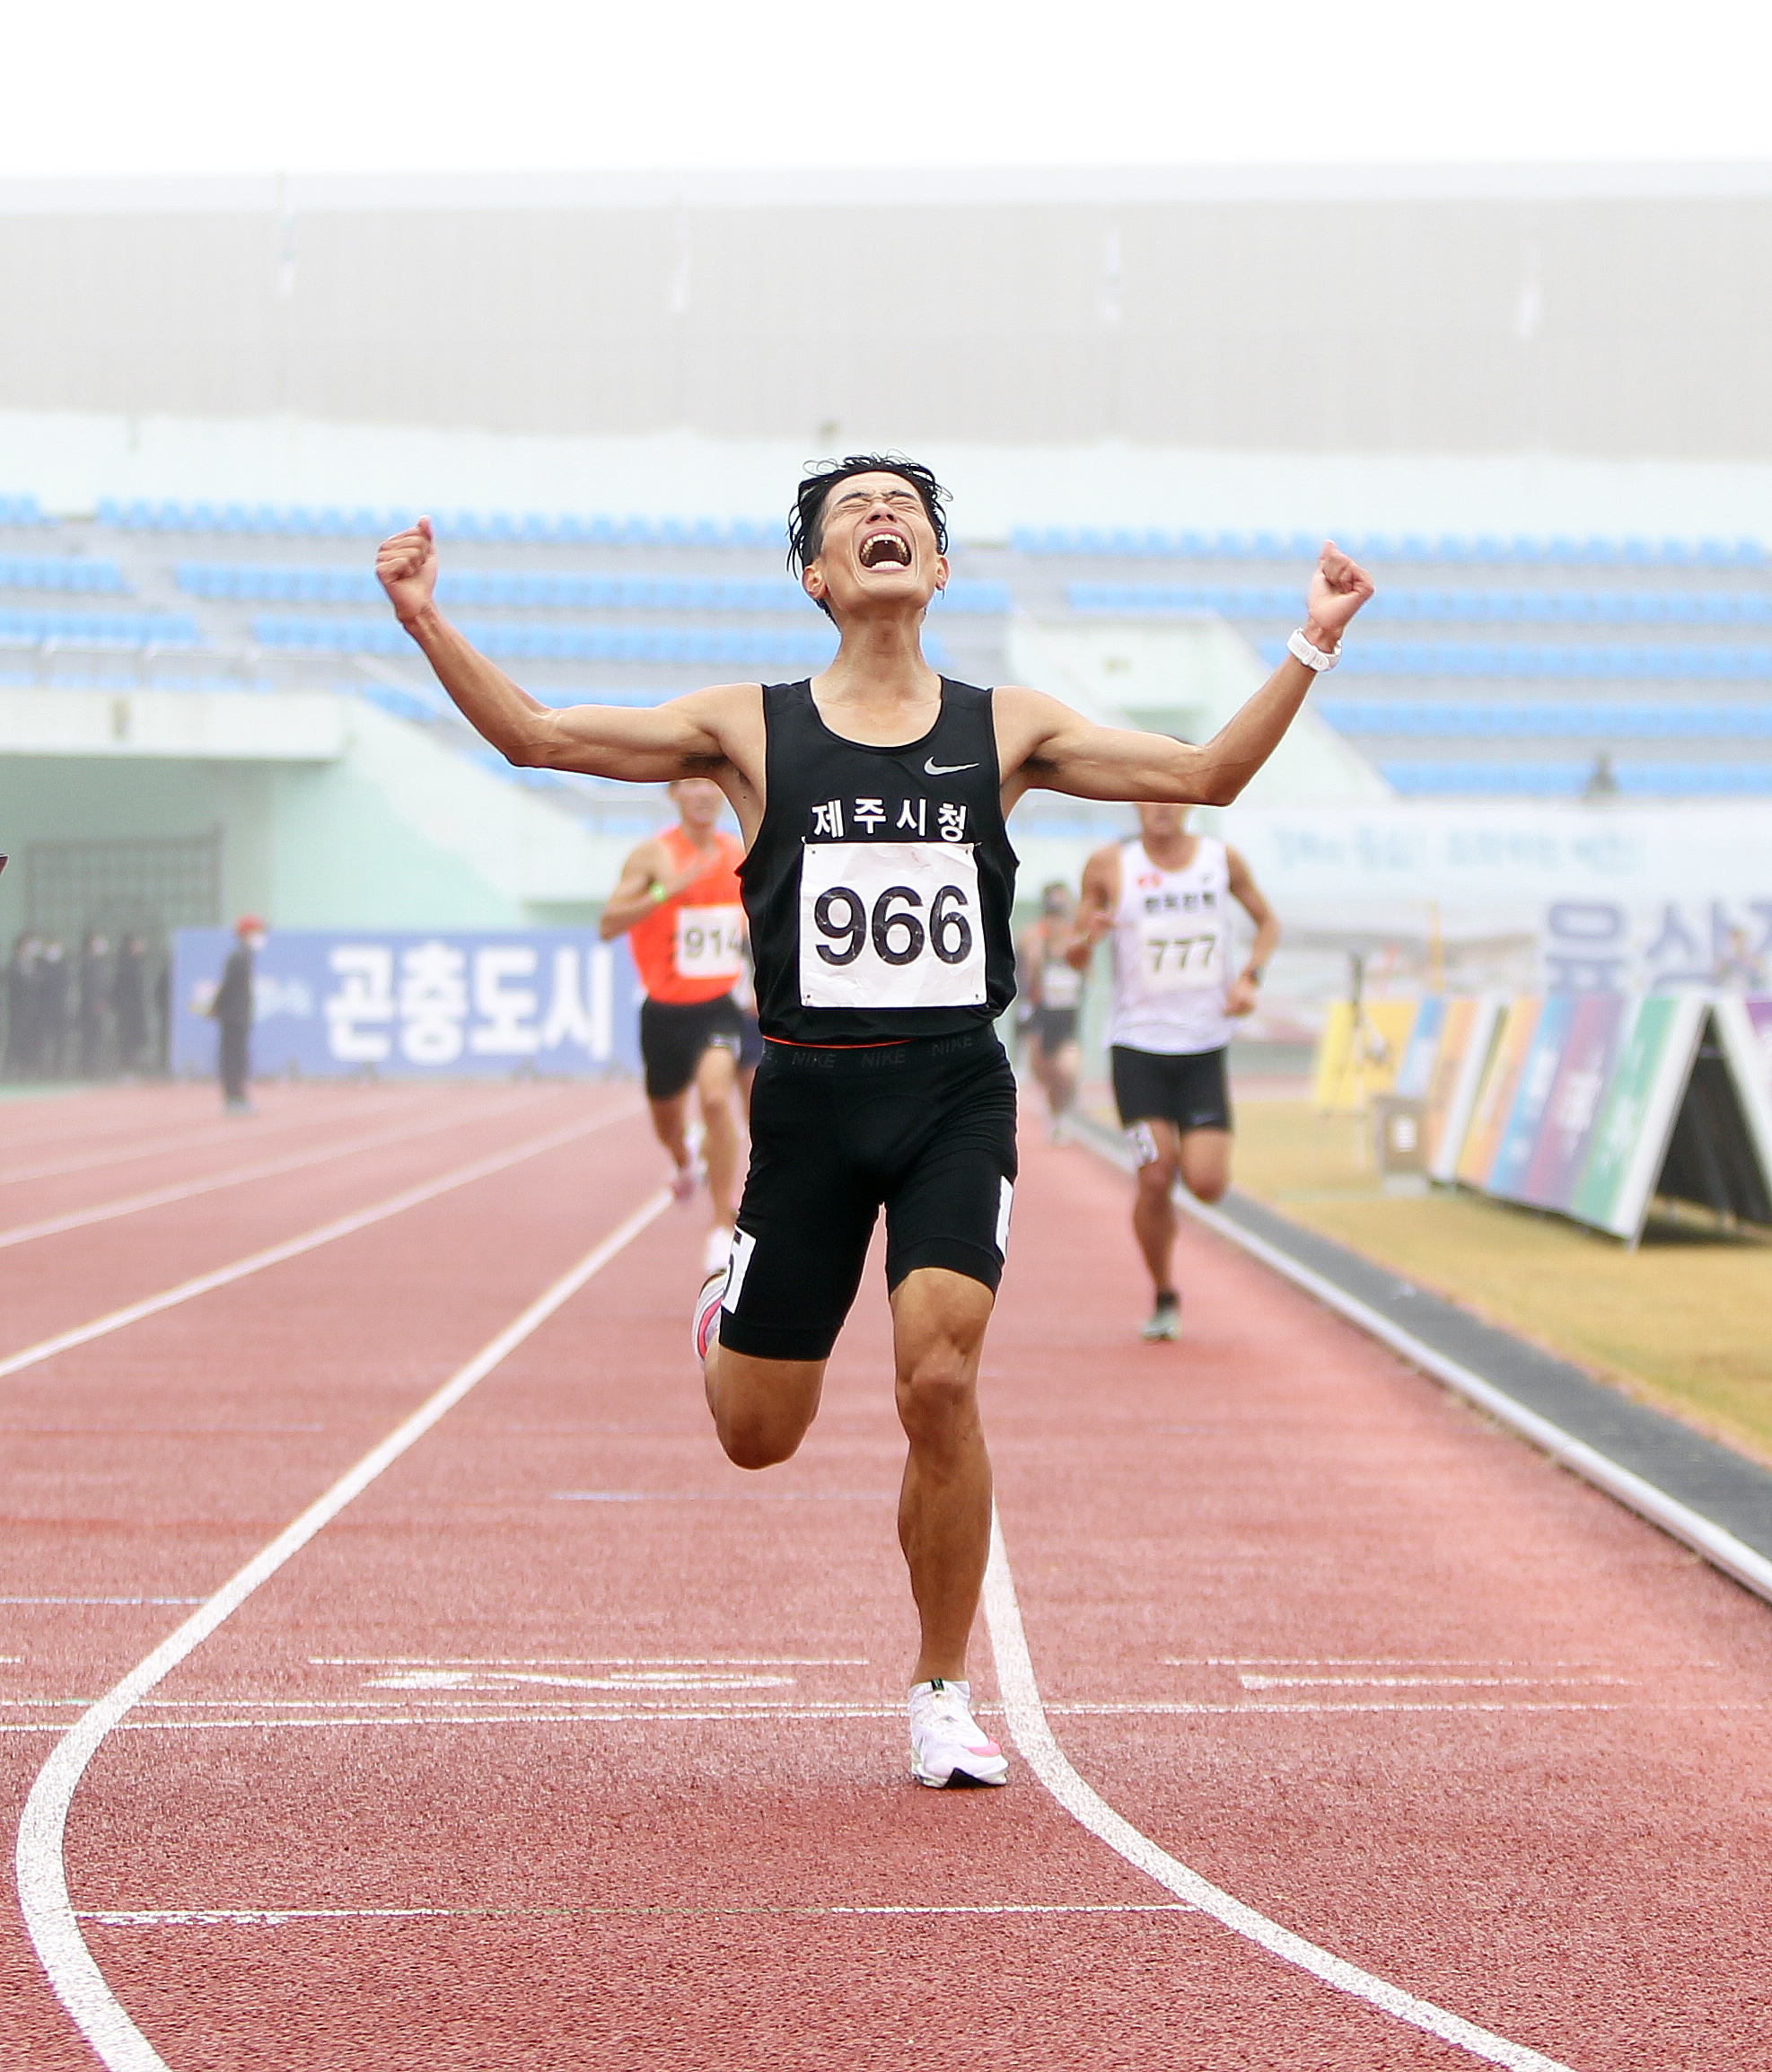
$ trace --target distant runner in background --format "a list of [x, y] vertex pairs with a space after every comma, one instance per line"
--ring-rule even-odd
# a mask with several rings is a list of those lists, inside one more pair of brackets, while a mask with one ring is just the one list
[[1025, 1057], [1047, 1099], [1051, 1135], [1055, 1141], [1061, 1135], [1063, 1117], [1075, 1098], [1080, 1059], [1078, 1027], [1084, 974], [1067, 959], [1075, 931], [1075, 903], [1067, 883], [1057, 880], [1042, 888], [1040, 915], [1022, 934], [1017, 944], [1018, 988], [1028, 1010], [1023, 1025], [1026, 1041]]
[[[1070, 961], [1085, 971], [1095, 943], [1110, 935], [1114, 944], [1114, 1001], [1109, 1032], [1116, 1104], [1138, 1162], [1133, 1228], [1154, 1282], [1154, 1309], [1141, 1335], [1149, 1341], [1180, 1337], [1180, 1298], [1171, 1273], [1177, 1216], [1171, 1197], [1177, 1177], [1204, 1203], [1216, 1202], [1229, 1183], [1232, 1124], [1225, 1053], [1236, 1020], [1252, 1011], [1266, 963], [1278, 940], [1278, 925], [1240, 856], [1217, 839], [1188, 832], [1186, 805], [1140, 803], [1141, 838], [1096, 851], [1085, 866]], [[1238, 975], [1230, 977], [1230, 900], [1241, 905], [1257, 927], [1250, 956]]]
[[[737, 1080], [745, 1023], [733, 990], [744, 975], [745, 926], [737, 871], [743, 856], [742, 843], [715, 824], [727, 802], [717, 783], [688, 777], [668, 786], [680, 824], [639, 845], [628, 857], [599, 924], [605, 942], [627, 934], [645, 995], [640, 1009], [639, 1038], [654, 1128], [676, 1168], [672, 1191], [687, 1202], [705, 1172], [713, 1212], [703, 1271], [723, 1269], [731, 1248], [740, 1142]], [[689, 1141], [688, 1110], [691, 1085], [699, 1096], [702, 1162], [698, 1163]]]

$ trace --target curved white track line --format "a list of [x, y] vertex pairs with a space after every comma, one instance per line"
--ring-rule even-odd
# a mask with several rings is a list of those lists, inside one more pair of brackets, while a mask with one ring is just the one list
[[476, 1162], [372, 1206], [125, 1306], [0, 1359], [0, 1379], [274, 1265], [294, 1258], [443, 1195], [635, 1114], [634, 1105], [627, 1103]]
[[31, 1788], [20, 1825], [15, 1860], [22, 1913], [41, 1963], [57, 1997], [110, 2072], [171, 2072], [113, 1996], [81, 1933], [68, 1894], [63, 1855], [66, 1814], [83, 1774], [104, 1739], [130, 1709], [223, 1624], [231, 1614], [670, 1205], [670, 1190], [662, 1189], [543, 1294], [83, 1715], [57, 1745]]
[[272, 1177], [445, 1130], [464, 1128], [535, 1103], [537, 1096], [495, 1103], [474, 1114], [456, 1113], [350, 1138], [122, 1198], [33, 1223], [0, 1230], [0, 1249], [7, 1249], [45, 1237], [59, 1234], [257, 1180]]
[[1509, 2041], [1349, 1963], [1290, 1931], [1213, 1884], [1161, 1848], [1108, 1804], [1074, 1769], [1051, 1733], [1035, 1679], [1001, 1529], [995, 1509], [983, 1602], [1008, 1728], [1021, 1753], [1047, 1789], [1079, 1823], [1165, 1889], [1270, 1953], [1378, 2010], [1510, 2072], [1568, 2072], [1568, 2068], [1529, 2048]]

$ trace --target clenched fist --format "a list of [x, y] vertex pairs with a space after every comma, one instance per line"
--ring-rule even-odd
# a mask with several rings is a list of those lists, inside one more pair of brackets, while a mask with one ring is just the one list
[[1374, 586], [1370, 575], [1330, 541], [1326, 541], [1308, 588], [1306, 637], [1326, 652], [1338, 645], [1343, 632], [1361, 606], [1373, 595]]
[[439, 566], [432, 524], [428, 516], [421, 516], [411, 528], [390, 537], [377, 550], [375, 573], [401, 622], [410, 622], [431, 602]]

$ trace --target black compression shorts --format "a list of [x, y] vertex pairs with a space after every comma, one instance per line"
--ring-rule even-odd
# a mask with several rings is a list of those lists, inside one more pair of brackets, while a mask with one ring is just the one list
[[647, 1098], [669, 1102], [683, 1093], [692, 1082], [704, 1053], [712, 1047], [724, 1048], [738, 1057], [742, 1037], [742, 1014], [736, 1002], [728, 994], [706, 1002], [684, 1004], [643, 999], [639, 1011], [639, 1039]]
[[1002, 1270], [1016, 1163], [1016, 1091], [1013, 1073], [993, 1029], [986, 1026], [955, 1036], [855, 1050], [767, 1043], [751, 1096], [751, 1162], [739, 1213], [718, 1336], [723, 1345], [752, 1356], [814, 1361], [828, 1356], [857, 1292], [876, 1216], [886, 1210], [888, 1288], [922, 1267], [943, 1267], [996, 1289]]
[[740, 1070], [755, 1071], [763, 1058], [764, 1046], [757, 1014], [746, 1012], [741, 1014], [742, 1026], [739, 1060]]
[[1226, 1079], [1226, 1052], [1224, 1047], [1198, 1053], [1162, 1054], [1116, 1045], [1111, 1049], [1112, 1084], [1122, 1126], [1128, 1128], [1141, 1121], [1159, 1119], [1172, 1123], [1180, 1133], [1205, 1128], [1229, 1131], [1233, 1126]]
[[1080, 1010], [1074, 1007], [1064, 1008], [1038, 1005], [1033, 1009], [1030, 1026], [1031, 1034], [1043, 1057], [1049, 1058], [1076, 1039]]

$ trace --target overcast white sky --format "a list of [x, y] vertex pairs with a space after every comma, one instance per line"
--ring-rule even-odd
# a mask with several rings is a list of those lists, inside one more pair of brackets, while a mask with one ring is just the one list
[[399, 5], [375, 0], [89, 0], [11, 11], [0, 176], [187, 172], [598, 169], [601, 168], [1724, 160], [1772, 158], [1772, 5], [1762, 0], [440, 0]]

